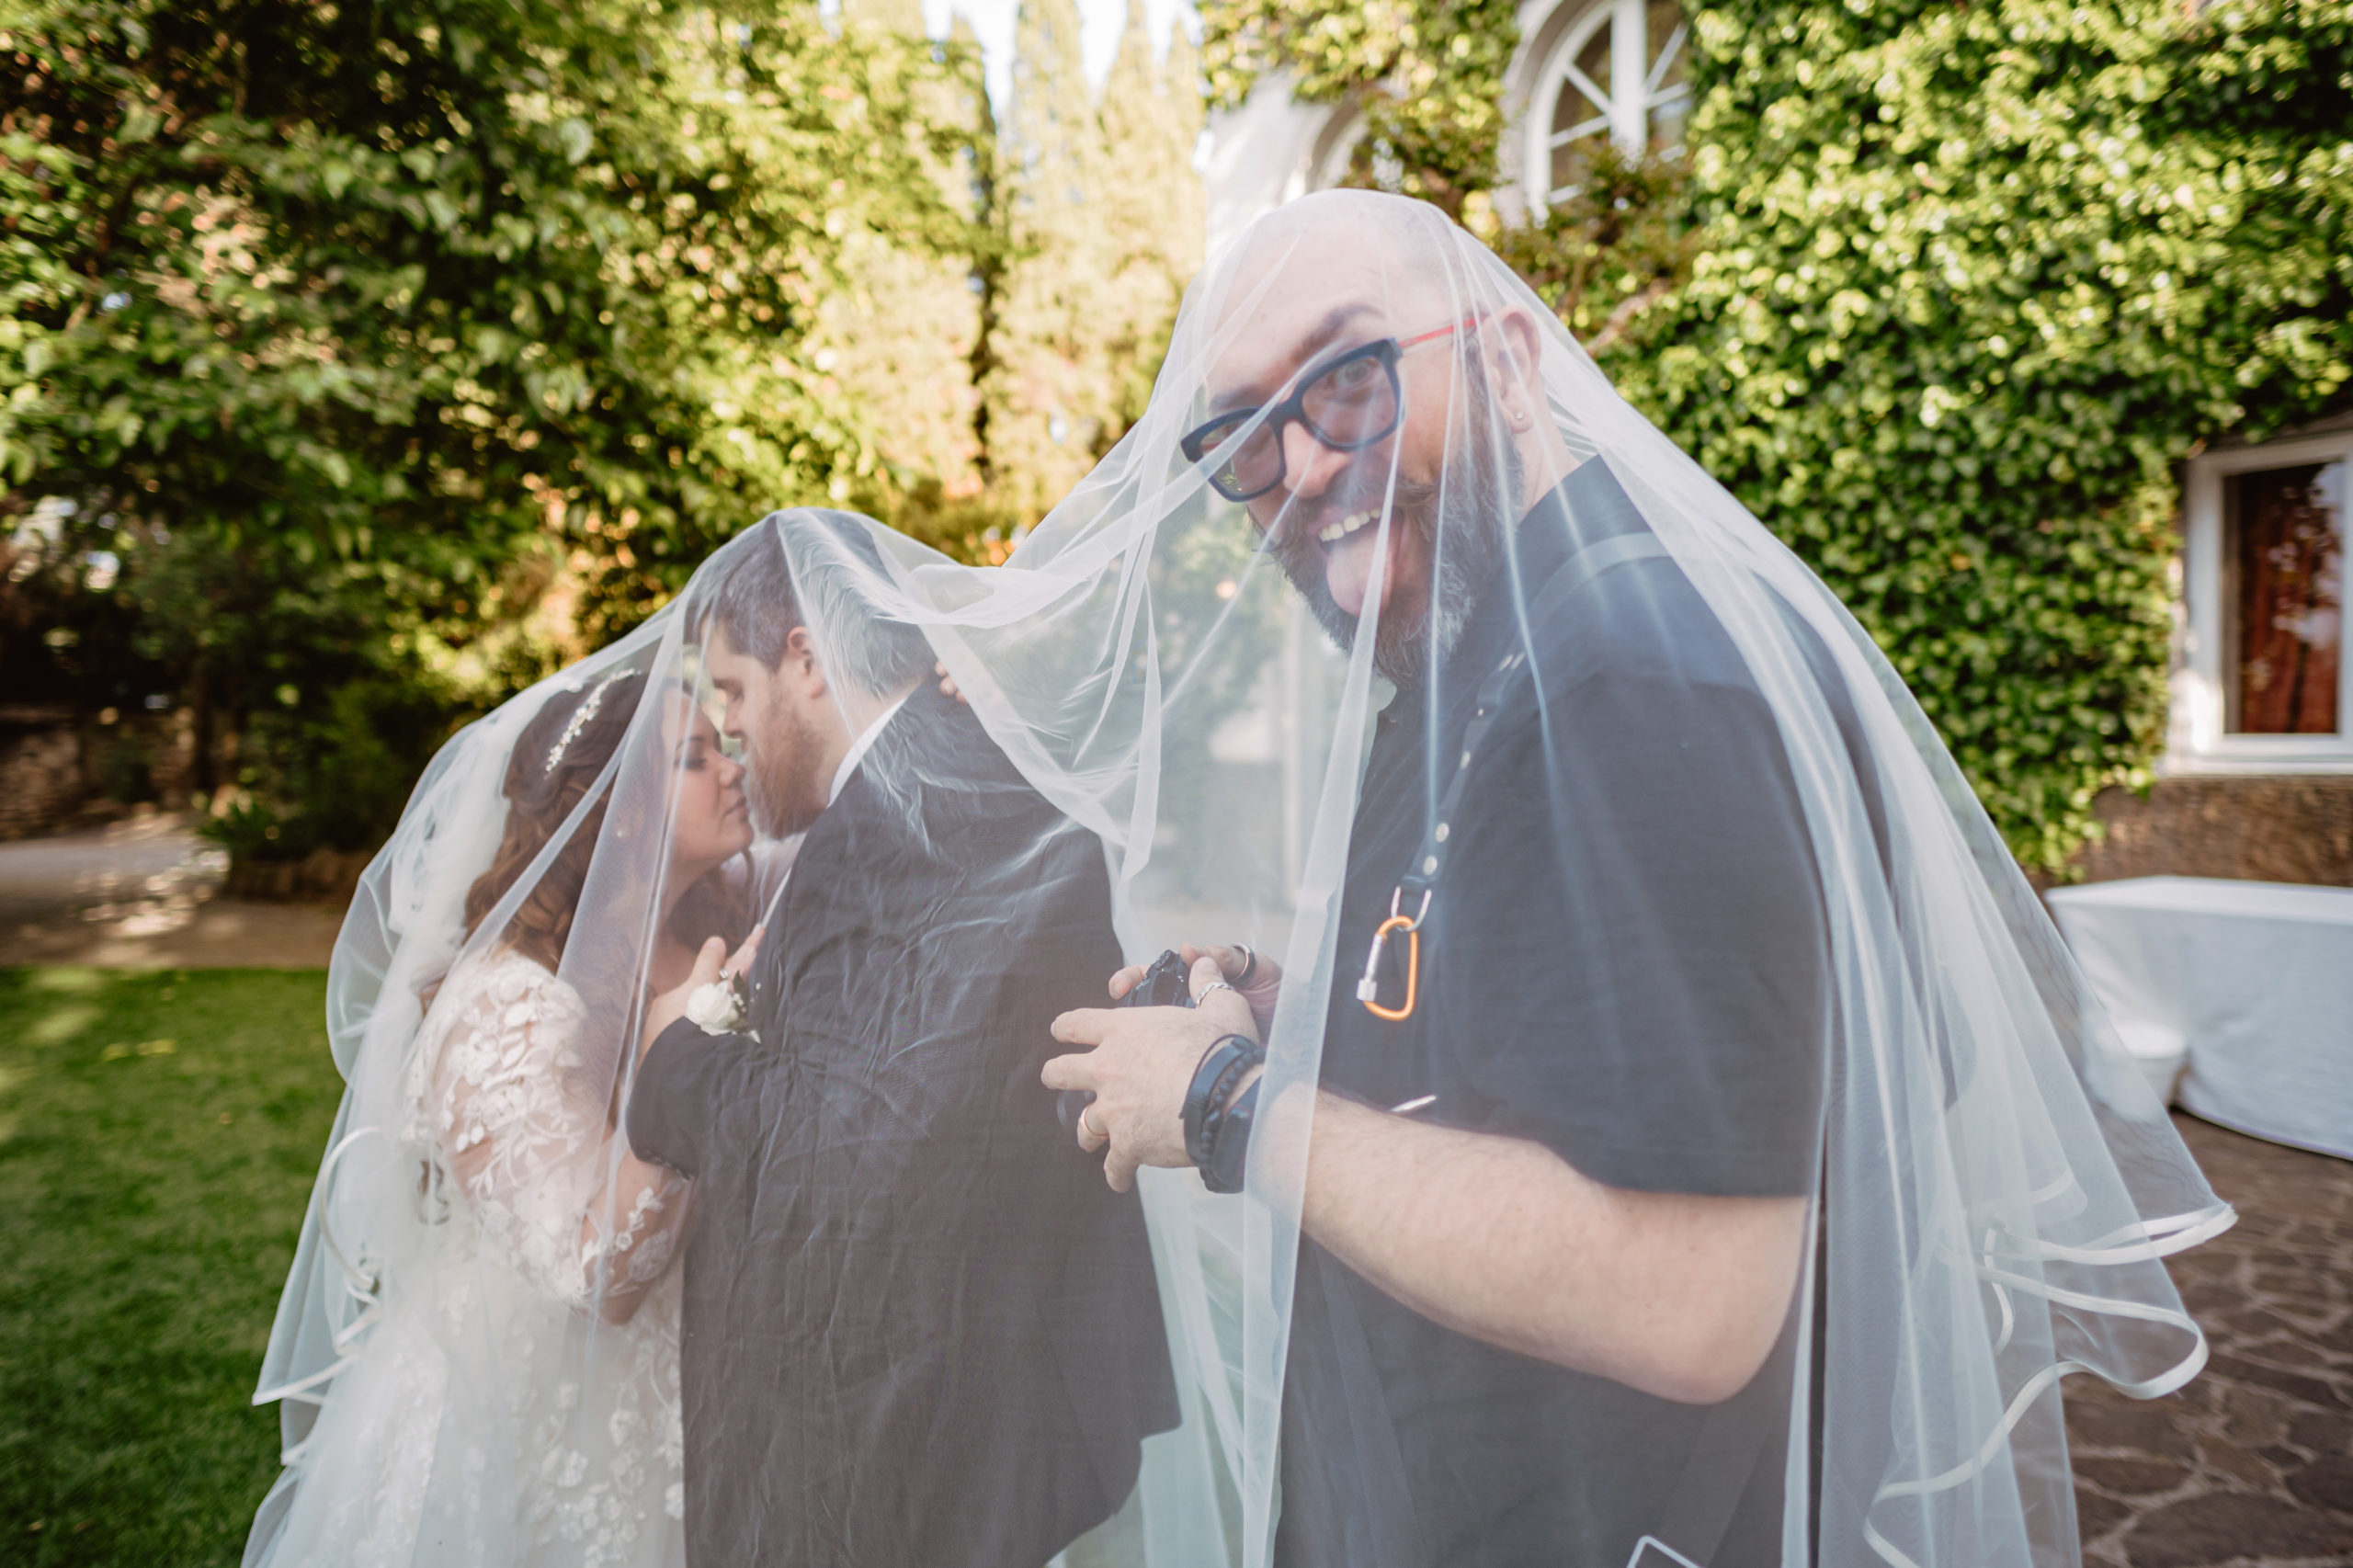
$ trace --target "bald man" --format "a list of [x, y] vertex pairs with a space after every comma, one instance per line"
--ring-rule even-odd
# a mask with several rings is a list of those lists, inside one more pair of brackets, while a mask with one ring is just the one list
[[[1372, 663], [1398, 689], [1379, 720], [1351, 830], [1318, 1083], [1256, 1105], [1256, 1068], [1217, 1084], [1228, 1136], [1296, 1140], [1313, 1124], [1297, 1204], [1303, 1231], [1284, 1395], [1279, 1561], [1289, 1568], [1780, 1562], [1797, 1284], [1820, 1155], [1829, 984], [1820, 889], [1788, 756], [1738, 651], [1602, 460], [1578, 461], [1549, 415], [1539, 370], [1547, 339], [1528, 299], [1467, 280], [1425, 209], [1352, 194], [1302, 202], [1255, 229], [1218, 300], [1183, 452], [1247, 513], [1294, 587], [1343, 649], [1372, 625]], [[1048, 1063], [1046, 1082], [1097, 1096], [1078, 1134], [1123, 1187], [1138, 1166], [1191, 1165], [1182, 1107], [1222, 1038], [1257, 1039], [1281, 980], [1266, 958], [1207, 945], [1187, 950], [1199, 1008], [1086, 1009], [1058, 1019], [1056, 1037], [1085, 1051]], [[1376, 932], [1429, 897], [1414, 937]]]

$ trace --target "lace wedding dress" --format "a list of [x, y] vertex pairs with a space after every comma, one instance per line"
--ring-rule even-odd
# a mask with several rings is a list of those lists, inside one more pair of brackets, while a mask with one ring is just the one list
[[333, 1389], [300, 1459], [301, 1482], [285, 1523], [261, 1560], [283, 1565], [471, 1564], [643, 1568], [683, 1562], [678, 1272], [667, 1267], [687, 1205], [683, 1180], [622, 1159], [599, 1085], [610, 1079], [579, 1059], [586, 1012], [576, 991], [532, 960], [506, 949], [460, 962], [445, 982], [407, 1073], [405, 1142], [421, 1151], [416, 1193], [433, 1221], [431, 1256], [381, 1301], [381, 1315]]

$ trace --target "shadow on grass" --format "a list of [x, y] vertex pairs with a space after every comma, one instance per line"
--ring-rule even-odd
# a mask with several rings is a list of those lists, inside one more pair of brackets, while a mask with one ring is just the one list
[[207, 971], [148, 973], [53, 969], [0, 971], [0, 1564], [235, 1564], [254, 1509], [278, 1471], [278, 1416], [248, 1402], [341, 1085], [324, 1042], [321, 971]]

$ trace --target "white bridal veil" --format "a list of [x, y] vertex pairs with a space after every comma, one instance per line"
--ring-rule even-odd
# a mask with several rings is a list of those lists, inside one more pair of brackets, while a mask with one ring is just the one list
[[667, 615], [461, 732], [427, 767], [392, 840], [365, 873], [335, 949], [327, 991], [330, 1043], [347, 1085], [263, 1368], [256, 1402], [281, 1401], [287, 1469], [262, 1508], [245, 1554], [248, 1563], [582, 1562], [651, 1564], [681, 1561], [676, 1250], [689, 1208], [684, 1181], [633, 1159], [613, 1128], [631, 1032], [663, 953], [705, 935], [742, 937], [760, 863], [739, 813], [679, 886], [668, 818], [685, 767], [729, 769], [676, 665]]
[[[746, 530], [632, 637], [466, 731], [429, 769], [338, 942], [329, 1007], [347, 1090], [266, 1366], [262, 1397], [287, 1399], [290, 1470], [255, 1533], [257, 1560], [324, 1562], [338, 1529], [398, 1539], [386, 1561], [1255, 1563], [1962, 1564], [2076, 1560], [2058, 1381], [2078, 1369], [2152, 1397], [2194, 1376], [2206, 1351], [2160, 1260], [2228, 1223], [1961, 776], [1884, 656], [1800, 561], [1624, 402], [1519, 280], [1432, 208], [1368, 193], [1327, 193], [1263, 219], [1193, 284], [1144, 418], [998, 570], [966, 569], [860, 517], [789, 511]], [[1246, 945], [1279, 972], [1259, 1105], [1301, 1104], [1311, 1085], [1400, 1116], [1537, 1144], [1610, 1188], [1799, 1203], [1806, 1219], [1773, 1350], [1736, 1392], [1677, 1401], [1482, 1343], [1370, 1287], [1298, 1223], [1313, 1133], [1257, 1141], [1239, 1196], [1162, 1168], [1113, 1195], [1038, 1081], [1056, 1012], [1101, 1003], [1109, 970], [1188, 941]], [[680, 1025], [642, 1055], [646, 1008], [705, 936], [733, 943], [767, 921], [733, 1031]], [[727, 658], [772, 637], [778, 670], [820, 668], [830, 721], [758, 704]], [[796, 794], [760, 770], [795, 745], [839, 763]], [[729, 828], [740, 751], [761, 838]]]

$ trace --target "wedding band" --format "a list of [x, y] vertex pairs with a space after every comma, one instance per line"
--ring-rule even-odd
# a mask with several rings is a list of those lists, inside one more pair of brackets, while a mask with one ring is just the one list
[[1107, 1131], [1097, 1129], [1088, 1118], [1093, 1107], [1087, 1106], [1081, 1109], [1077, 1119], [1080, 1129], [1090, 1137], [1108, 1144], [1109, 1141], [1109, 1134]]
[[1256, 960], [1255, 950], [1247, 943], [1238, 943], [1234, 946], [1244, 954], [1245, 960], [1245, 968], [1233, 983], [1236, 988], [1246, 986], [1255, 971]]
[[1193, 1003], [1197, 1007], [1203, 1003], [1211, 993], [1222, 989], [1232, 991], [1237, 990], [1233, 985], [1222, 980], [1219, 980], [1203, 988]]

